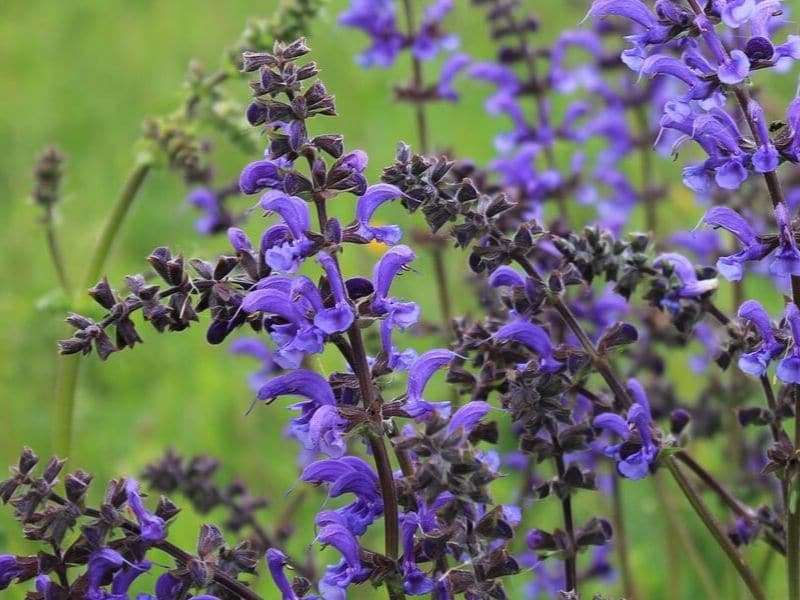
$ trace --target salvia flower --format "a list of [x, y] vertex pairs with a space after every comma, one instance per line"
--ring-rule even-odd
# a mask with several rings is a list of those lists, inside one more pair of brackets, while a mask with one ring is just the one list
[[358, 226], [357, 234], [367, 241], [375, 240], [388, 245], [397, 244], [402, 236], [402, 230], [398, 225], [378, 226], [372, 226], [370, 222], [376, 210], [383, 204], [403, 196], [401, 190], [391, 184], [377, 184], [369, 187], [359, 199], [356, 205], [356, 219]]
[[793, 344], [787, 356], [782, 359], [778, 364], [776, 374], [780, 380], [786, 383], [800, 383], [800, 311], [794, 302], [789, 302], [786, 307], [785, 312], [785, 317], [791, 329]]
[[768, 315], [761, 304], [754, 300], [748, 300], [741, 305], [738, 312], [738, 317], [753, 324], [760, 335], [761, 341], [753, 351], [741, 355], [738, 362], [739, 368], [746, 373], [755, 377], [759, 377], [765, 374], [770, 362], [782, 352], [785, 347], [776, 338]]
[[279, 224], [270, 228], [271, 236], [266, 237], [268, 244], [264, 251], [266, 262], [274, 271], [292, 273], [297, 269], [303, 259], [307, 257], [313, 244], [308, 238], [306, 234], [311, 228], [309, 212], [306, 203], [300, 198], [288, 195], [276, 190], [270, 190], [263, 195], [260, 201], [260, 205], [265, 211], [279, 214], [283, 220], [283, 224]]
[[281, 600], [298, 600], [298, 596], [295, 593], [284, 572], [284, 568], [288, 565], [288, 558], [284, 553], [277, 549], [273, 548], [269, 548], [266, 553], [265, 558], [266, 563], [273, 581], [281, 594]]
[[553, 358], [553, 351], [549, 335], [539, 326], [526, 321], [518, 321], [504, 325], [494, 335], [497, 340], [501, 342], [513, 341], [525, 346], [539, 357], [539, 367], [546, 372], [556, 372], [562, 369], [564, 365]]
[[148, 512], [144, 506], [139, 491], [140, 487], [138, 482], [130, 478], [126, 480], [125, 488], [129, 507], [134, 513], [139, 524], [141, 532], [140, 533], [141, 539], [148, 542], [157, 542], [163, 540], [165, 536], [165, 524], [162, 518]]
[[373, 273], [374, 296], [372, 302], [372, 310], [378, 316], [384, 316], [392, 327], [404, 329], [416, 323], [419, 317], [419, 306], [413, 302], [403, 302], [389, 296], [390, 288], [396, 276], [406, 269], [416, 256], [408, 246], [399, 245], [389, 249], [381, 258], [375, 266]]
[[344, 456], [336, 460], [330, 459], [313, 462], [303, 470], [300, 478], [304, 481], [317, 484], [329, 483], [328, 496], [334, 498], [346, 493], [353, 493], [357, 499], [352, 503], [334, 511], [325, 511], [337, 513], [352, 535], [361, 536], [375, 519], [383, 513], [383, 502], [378, 486], [378, 477], [365, 461], [355, 456]]
[[410, 367], [409, 370], [406, 401], [404, 405], [405, 412], [415, 419], [423, 420], [433, 415], [435, 410], [448, 414], [451, 405], [447, 401], [434, 403], [426, 401], [423, 397], [424, 390], [428, 382], [436, 371], [449, 365], [456, 356], [453, 351], [438, 349], [426, 352], [418, 357]]
[[618, 472], [626, 478], [637, 480], [646, 477], [658, 453], [658, 446], [654, 443], [650, 429], [652, 421], [649, 402], [641, 385], [638, 381], [631, 379], [628, 383], [628, 389], [633, 398], [634, 403], [630, 408], [626, 419], [617, 414], [609, 412], [598, 415], [594, 420], [594, 426], [622, 438], [623, 442], [606, 446], [603, 452], [609, 457], [616, 461]]
[[422, 595], [430, 593], [433, 588], [433, 582], [419, 567], [416, 562], [415, 541], [415, 535], [420, 526], [419, 518], [415, 512], [408, 512], [404, 514], [401, 529], [403, 552], [403, 557], [402, 564], [404, 589], [407, 594], [412, 595]]
[[737, 253], [729, 256], [721, 257], [717, 262], [717, 270], [727, 279], [731, 281], [741, 280], [744, 271], [743, 264], [749, 261], [758, 261], [764, 258], [773, 250], [773, 246], [760, 241], [759, 237], [749, 222], [731, 208], [723, 206], [717, 206], [708, 210], [703, 218], [703, 222], [712, 227], [725, 229], [734, 235], [743, 244], [743, 249]]
[[347, 423], [339, 414], [335, 406], [335, 397], [327, 380], [317, 373], [301, 369], [297, 369], [289, 373], [275, 377], [264, 384], [257, 393], [257, 400], [269, 403], [281, 396], [291, 395], [305, 397], [305, 401], [294, 405], [290, 408], [301, 411], [301, 416], [292, 419], [290, 426], [291, 433], [308, 450], [322, 453], [335, 458], [341, 457], [345, 450], [344, 431]]

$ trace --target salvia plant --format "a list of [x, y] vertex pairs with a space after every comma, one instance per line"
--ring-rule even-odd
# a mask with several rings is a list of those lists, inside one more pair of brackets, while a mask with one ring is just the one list
[[[368, 169], [368, 152], [348, 146], [336, 127], [336, 99], [319, 77], [327, 58], [312, 59], [303, 34], [322, 6], [318, 1], [288, 2], [271, 22], [252, 22], [217, 72], [192, 64], [185, 101], [175, 113], [147, 121], [139, 158], [88, 264], [88, 301], [79, 299], [60, 256], [55, 220], [65, 159], [57, 149], [47, 149], [36, 164], [34, 193], [60, 284], [76, 310], [66, 317], [72, 332], [57, 344], [62, 355], [97, 355], [102, 361], [141, 343], [149, 326], [161, 332], [204, 326], [206, 342], [258, 360], [248, 414], [274, 421], [278, 404], [291, 409], [285, 460], [298, 463], [298, 481], [280, 518], [264, 517], [268, 500], [239, 479], [225, 480], [214, 456], [183, 457], [171, 449], [136, 476], [103, 482], [99, 503], [86, 499], [93, 477], [53, 456], [43, 467], [33, 450], [25, 447], [0, 492], [36, 553], [0, 556], [0, 589], [19, 586], [32, 599], [337, 599], [351, 597], [502, 599], [512, 597], [602, 598], [618, 578], [625, 598], [647, 598], [633, 543], [653, 532], [628, 532], [622, 490], [653, 484], [667, 532], [666, 546], [688, 557], [706, 598], [726, 597], [676, 507], [691, 507], [708, 538], [753, 598], [766, 599], [766, 575], [772, 560], [786, 573], [779, 597], [800, 600], [800, 254], [795, 216], [800, 200], [800, 98], [780, 99], [800, 54], [788, 3], [777, 0], [593, 0], [572, 28], [556, 32], [514, 0], [352, 0], [336, 21], [368, 40], [354, 61], [363, 68], [393, 68], [406, 74], [386, 100], [408, 104], [408, 142], [398, 139], [393, 163]], [[113, 283], [101, 275], [112, 243], [149, 170], [163, 164], [189, 184], [188, 201], [202, 211], [197, 233], [220, 234], [220, 255], [189, 258], [162, 245], [152, 251], [142, 272]], [[489, 85], [484, 109], [501, 124], [486, 165], [461, 156], [427, 114], [431, 103], [452, 103]], [[59, 363], [58, 449], [68, 454], [79, 357], [68, 356]], [[200, 124], [226, 136], [248, 157], [237, 178], [220, 182]], [[439, 314], [425, 315], [402, 279], [422, 253], [429, 255]], [[456, 9], [480, 16], [497, 53], [478, 58], [451, 28]], [[181, 504], [218, 521], [201, 526], [195, 547], [183, 548], [168, 538]], [[669, 214], [676, 197], [689, 196], [704, 213], [694, 230], [675, 230]], [[730, 468], [719, 475], [706, 466], [697, 447], [718, 438]], [[670, 375], [691, 372], [696, 398]], [[313, 529], [297, 521], [314, 505]], [[770, 563], [752, 566], [755, 545]], [[257, 593], [258, 575], [272, 582]]]

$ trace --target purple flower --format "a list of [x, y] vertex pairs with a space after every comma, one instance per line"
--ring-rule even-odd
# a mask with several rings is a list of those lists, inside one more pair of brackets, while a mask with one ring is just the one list
[[404, 409], [410, 416], [418, 420], [423, 420], [430, 416], [435, 409], [448, 414], [450, 406], [448, 401], [433, 403], [424, 400], [423, 393], [428, 382], [436, 371], [449, 365], [456, 356], [451, 350], [434, 349], [424, 353], [416, 359], [409, 369], [407, 389], [407, 397]]
[[307, 466], [300, 475], [301, 480], [318, 484], [329, 483], [328, 496], [334, 498], [346, 493], [353, 493], [356, 497], [355, 502], [333, 511], [324, 511], [336, 515], [340, 522], [345, 524], [352, 534], [358, 536], [363, 534], [366, 530], [383, 511], [383, 502], [378, 486], [378, 479], [376, 474], [362, 459], [351, 456], [343, 456], [335, 460], [328, 459], [314, 462]]
[[371, 38], [372, 45], [357, 58], [359, 64], [363, 67], [388, 67], [392, 65], [403, 46], [404, 37], [399, 31], [396, 19], [394, 2], [390, 0], [351, 0], [348, 10], [340, 14], [338, 20], [341, 25], [360, 29]]
[[745, 24], [749, 21], [755, 10], [756, 3], [755, 0], [723, 0], [721, 14], [723, 22], [728, 26], [732, 28], [738, 28]]
[[425, 61], [434, 59], [440, 50], [453, 51], [458, 47], [459, 41], [456, 35], [444, 33], [441, 27], [441, 23], [453, 7], [453, 0], [433, 0], [424, 10], [419, 29], [415, 36], [411, 46], [411, 53], [420, 60]]
[[727, 279], [731, 281], [737, 281], [741, 279], [743, 274], [743, 263], [748, 261], [761, 260], [771, 251], [771, 246], [760, 242], [755, 231], [748, 222], [731, 208], [722, 206], [718, 206], [708, 210], [703, 218], [703, 222], [712, 227], [724, 229], [735, 235], [744, 247], [741, 251], [733, 255], [719, 258], [716, 265], [718, 271]]
[[440, 98], [451, 102], [457, 102], [460, 96], [457, 91], [453, 88], [453, 82], [458, 74], [467, 68], [471, 61], [470, 57], [463, 53], [457, 53], [447, 58], [441, 68], [437, 90]]
[[793, 230], [786, 205], [782, 202], [776, 205], [774, 210], [776, 221], [778, 225], [778, 232], [779, 246], [775, 253], [774, 259], [770, 265], [770, 273], [779, 276], [785, 276], [789, 275], [794, 276], [800, 275], [800, 252], [797, 247]]
[[392, 328], [389, 320], [383, 320], [380, 324], [380, 334], [382, 349], [387, 358], [387, 365], [390, 369], [398, 371], [407, 371], [418, 356], [414, 349], [409, 348], [399, 353], [396, 348], [392, 343]]
[[447, 427], [450, 433], [457, 431], [461, 429], [464, 435], [469, 435], [474, 428], [488, 412], [491, 408], [487, 401], [472, 401], [465, 404], [456, 411], [452, 416]]
[[516, 321], [502, 326], [493, 336], [501, 342], [511, 341], [519, 343], [525, 346], [539, 357], [539, 366], [542, 371], [551, 373], [561, 370], [564, 365], [552, 357], [552, 347], [549, 336], [543, 328], [526, 321]]
[[415, 550], [415, 534], [419, 528], [420, 523], [419, 518], [415, 512], [407, 512], [403, 516], [401, 531], [403, 550], [402, 566], [404, 589], [405, 593], [411, 595], [422, 595], [430, 593], [433, 588], [433, 581], [417, 566]]
[[201, 235], [210, 235], [224, 230], [231, 225], [232, 219], [230, 215], [226, 212], [222, 204], [222, 197], [218, 193], [211, 189], [206, 187], [200, 187], [190, 191], [186, 198], [186, 202], [203, 212], [203, 214], [195, 223], [195, 228]]
[[274, 548], [269, 548], [266, 552], [265, 559], [272, 578], [276, 586], [281, 593], [281, 600], [298, 600], [298, 596], [294, 592], [283, 570], [288, 563], [287, 556], [279, 550]]
[[[637, 480], [646, 477], [658, 453], [658, 448], [653, 442], [650, 432], [650, 426], [652, 419], [649, 403], [643, 389], [637, 380], [631, 379], [628, 383], [628, 389], [635, 403], [628, 410], [627, 420], [614, 413], [602, 413], [595, 418], [593, 423], [595, 427], [605, 430], [622, 438], [624, 442], [606, 446], [604, 450], [605, 455], [615, 460], [619, 473], [626, 478]], [[632, 430], [638, 434], [638, 439], [632, 438]]]
[[783, 350], [783, 346], [775, 337], [769, 317], [761, 304], [754, 300], [748, 300], [741, 305], [738, 312], [738, 317], [753, 324], [760, 335], [762, 341], [756, 349], [749, 353], [742, 354], [738, 362], [739, 368], [747, 374], [757, 377], [764, 375], [771, 360], [780, 354]]
[[385, 184], [377, 184], [367, 188], [366, 192], [359, 198], [356, 207], [356, 220], [359, 227], [357, 231], [358, 235], [368, 241], [376, 240], [388, 245], [396, 245], [402, 236], [402, 230], [398, 225], [380, 226], [373, 226], [369, 224], [376, 210], [384, 203], [395, 199], [403, 195], [402, 191], [393, 185]]
[[7, 554], [0, 554], [0, 591], [8, 588], [12, 581], [20, 575], [24, 571], [19, 565], [16, 556]]
[[252, 195], [266, 189], [282, 188], [283, 178], [280, 171], [280, 165], [278, 161], [266, 160], [262, 160], [250, 163], [242, 170], [239, 181], [239, 188], [243, 194]]
[[679, 298], [697, 298], [717, 288], [718, 283], [716, 278], [702, 280], [698, 280], [695, 269], [691, 262], [685, 257], [676, 253], [666, 253], [661, 255], [653, 262], [656, 267], [663, 262], [667, 262], [673, 267], [676, 274], [681, 282], [681, 284], [675, 295], [667, 294], [662, 301], [662, 306], [674, 309], [676, 306]]
[[748, 111], [751, 121], [755, 123], [758, 136], [757, 142], [759, 146], [752, 158], [754, 168], [756, 172], [765, 173], [773, 171], [778, 167], [779, 161], [779, 157], [778, 152], [770, 138], [767, 124], [763, 109], [756, 101], [750, 100], [748, 107]]
[[318, 259], [326, 273], [328, 282], [334, 301], [334, 306], [330, 308], [320, 308], [314, 317], [314, 324], [327, 334], [346, 331], [354, 321], [354, 312], [347, 296], [339, 269], [332, 257], [325, 252], [319, 252]]
[[126, 480], [125, 488], [128, 504], [135, 516], [139, 524], [140, 530], [140, 538], [145, 541], [150, 542], [157, 542], [162, 540], [166, 537], [165, 528], [165, 524], [163, 519], [150, 513], [145, 509], [139, 492], [140, 486], [136, 480], [130, 478]]
[[93, 553], [88, 560], [87, 573], [88, 588], [86, 594], [86, 598], [90, 600], [105, 600], [106, 594], [100, 588], [107, 580], [110, 574], [120, 569], [125, 563], [123, 557], [115, 550], [108, 548], [104, 548]]
[[406, 245], [398, 245], [388, 250], [381, 258], [375, 266], [373, 274], [374, 297], [372, 301], [372, 310], [378, 316], [384, 316], [391, 326], [404, 329], [416, 323], [419, 317], [419, 308], [415, 302], [402, 302], [388, 296], [390, 288], [395, 277], [409, 265], [416, 257], [412, 250]]
[[272, 228], [279, 235], [270, 240], [270, 245], [265, 250], [265, 261], [273, 270], [283, 272], [294, 272], [302, 261], [307, 255], [313, 245], [306, 235], [311, 227], [307, 204], [301, 199], [294, 196], [289, 196], [277, 190], [270, 190], [261, 197], [260, 204], [265, 211], [280, 214], [285, 224], [285, 229], [279, 225]]
[[269, 403], [279, 396], [292, 395], [304, 397], [306, 401], [293, 405], [292, 409], [301, 411], [301, 415], [291, 420], [290, 431], [306, 449], [322, 453], [335, 458], [342, 457], [346, 447], [343, 437], [347, 423], [339, 414], [335, 406], [335, 397], [327, 380], [317, 373], [301, 369], [297, 370], [271, 379], [258, 390], [257, 399]]
[[786, 307], [785, 312], [785, 317], [790, 327], [792, 334], [793, 344], [790, 351], [787, 356], [780, 361], [776, 370], [776, 375], [785, 383], [800, 383], [800, 312], [794, 302], [789, 302]]

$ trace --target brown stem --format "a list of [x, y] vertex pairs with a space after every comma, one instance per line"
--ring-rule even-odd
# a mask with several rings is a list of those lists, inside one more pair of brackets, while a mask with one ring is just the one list
[[[385, 555], [395, 562], [399, 556], [399, 524], [397, 495], [391, 462], [382, 436], [371, 432], [368, 437], [370, 446], [378, 475], [384, 508], [385, 536]], [[357, 320], [355, 320], [346, 333], [350, 343], [352, 367], [358, 379], [364, 408], [382, 427], [380, 402], [375, 393], [365, 347]], [[386, 576], [386, 585], [390, 600], [403, 600], [405, 596], [399, 574], [396, 570]], [[323, 197], [314, 197], [321, 232], [324, 231], [327, 223], [326, 203]]]
[[[561, 505], [564, 527], [569, 543], [569, 547], [564, 558], [564, 562], [566, 589], [569, 592], [574, 592], [577, 597], [577, 550], [575, 539], [574, 523], [571, 499], [571, 495], [568, 490], [566, 494], [561, 501]], [[553, 426], [549, 431], [554, 449], [554, 460], [559, 480], [563, 482], [565, 477], [566, 470], [562, 451], [559, 444], [557, 432]]]

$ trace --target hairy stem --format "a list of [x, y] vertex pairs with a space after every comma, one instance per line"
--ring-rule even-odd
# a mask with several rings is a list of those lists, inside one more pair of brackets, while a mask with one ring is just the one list
[[691, 483], [682, 471], [675, 457], [669, 457], [665, 462], [670, 472], [694, 510], [724, 553], [743, 581], [747, 586], [752, 596], [757, 600], [766, 600], [767, 596], [762, 588], [758, 579], [728, 537]]

